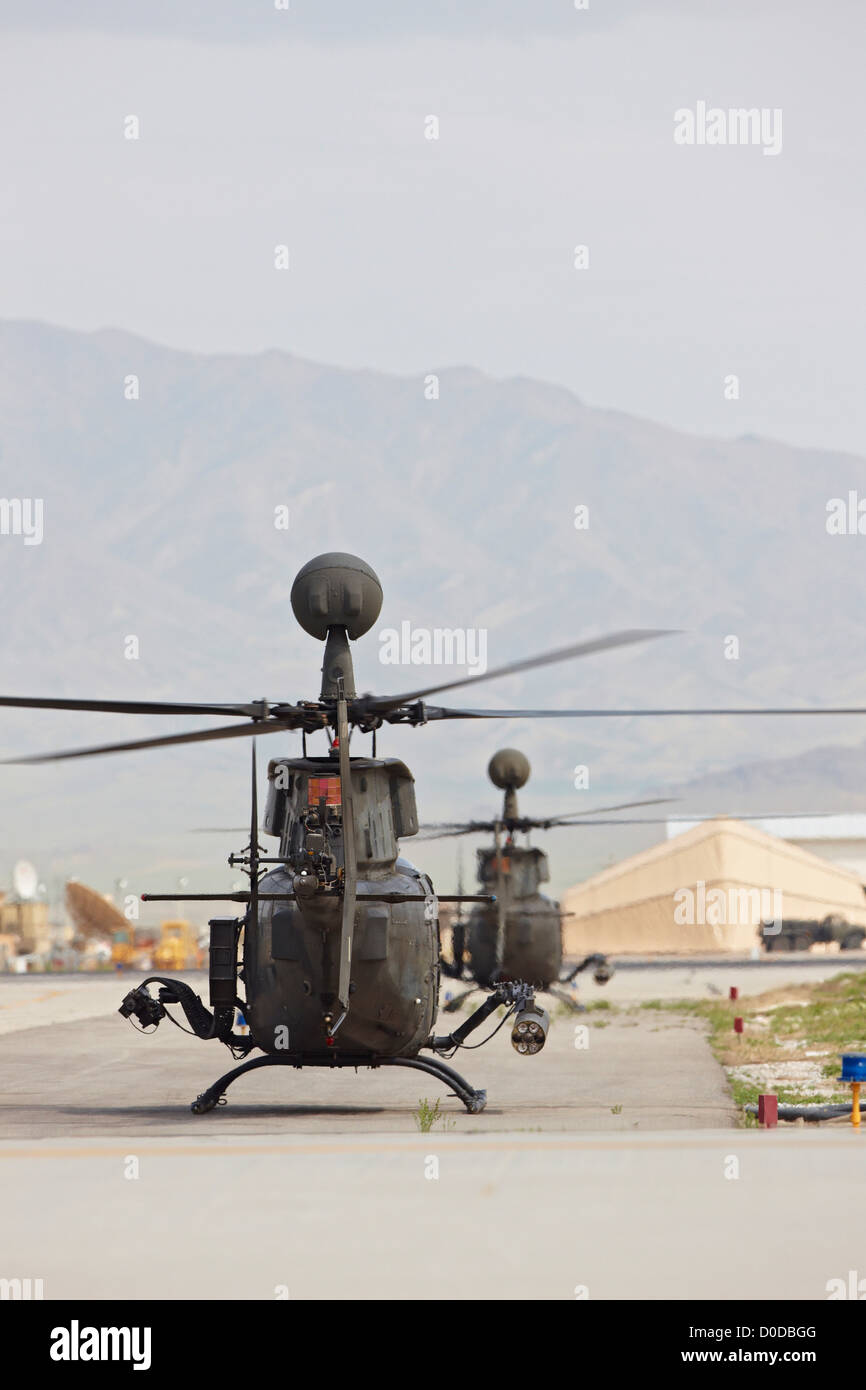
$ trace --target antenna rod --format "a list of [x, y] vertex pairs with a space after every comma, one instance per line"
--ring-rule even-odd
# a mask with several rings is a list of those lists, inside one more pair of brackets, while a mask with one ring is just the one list
[[258, 834], [258, 807], [257, 784], [256, 740], [253, 737], [251, 760], [251, 813], [249, 867], [250, 883], [249, 925], [254, 931], [258, 924], [259, 853]]

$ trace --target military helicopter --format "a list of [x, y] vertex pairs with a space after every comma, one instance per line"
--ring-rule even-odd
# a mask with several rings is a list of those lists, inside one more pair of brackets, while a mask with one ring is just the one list
[[[479, 883], [495, 892], [495, 905], [475, 906], [467, 923], [459, 916], [452, 930], [452, 962], [442, 959], [442, 973], [457, 979], [465, 978], [466, 963], [473, 986], [445, 1004], [445, 1012], [455, 1012], [477, 987], [486, 989], [500, 980], [521, 979], [533, 982], [537, 991], [552, 994], [573, 1009], [581, 1008], [557, 983], [570, 983], [583, 971], [592, 967], [595, 982], [602, 985], [611, 979], [614, 970], [604, 954], [590, 953], [562, 978], [562, 914], [558, 906], [538, 890], [550, 878], [546, 853], [527, 842], [531, 830], [580, 825], [585, 817], [663, 803], [669, 798], [654, 798], [544, 818], [519, 816], [516, 792], [528, 782], [532, 767], [525, 755], [517, 749], [500, 749], [489, 761], [487, 772], [492, 784], [504, 792], [502, 816], [494, 820], [421, 826], [421, 839], [432, 839], [493, 832], [494, 845], [477, 851]], [[526, 846], [518, 846], [513, 837], [520, 832], [528, 837]]]
[[[271, 759], [264, 832], [279, 839], [279, 854], [265, 854], [260, 844], [254, 755], [249, 842], [228, 860], [249, 876], [248, 891], [144, 894], [149, 901], [223, 901], [244, 904], [244, 915], [210, 920], [209, 1010], [186, 982], [152, 975], [127, 994], [118, 1011], [145, 1029], [158, 1026], [172, 1005], [179, 1005], [196, 1036], [225, 1043], [237, 1060], [257, 1048], [263, 1053], [229, 1071], [191, 1103], [196, 1115], [213, 1110], [233, 1082], [251, 1070], [276, 1065], [346, 1067], [399, 1066], [421, 1070], [446, 1083], [472, 1114], [484, 1109], [487, 1092], [475, 1089], [445, 1063], [500, 1005], [512, 1021], [511, 1040], [519, 1055], [536, 1055], [547, 1040], [548, 1018], [526, 981], [498, 980], [484, 1002], [452, 1033], [432, 1033], [438, 1006], [440, 952], [436, 895], [428, 876], [399, 856], [397, 840], [418, 832], [413, 776], [402, 760], [376, 757], [376, 732], [385, 724], [419, 725], [455, 719], [742, 713], [804, 713], [796, 710], [520, 710], [452, 709], [427, 703], [429, 695], [659, 637], [663, 630], [624, 630], [452, 681], [392, 696], [356, 695], [350, 643], [370, 630], [382, 609], [382, 586], [369, 564], [347, 553], [328, 553], [312, 559], [297, 574], [290, 595], [299, 626], [325, 644], [320, 698], [301, 702], [200, 703], [0, 697], [0, 706], [174, 716], [205, 715], [236, 720], [213, 728], [4, 760], [16, 764], [42, 763], [166, 746], [301, 731], [302, 757]], [[372, 734], [371, 757], [350, 757], [350, 730]], [[330, 744], [326, 756], [307, 756], [306, 736], [324, 730]], [[234, 1031], [238, 1008], [249, 1024], [249, 1035]], [[469, 895], [467, 901], [495, 901], [487, 895]]]

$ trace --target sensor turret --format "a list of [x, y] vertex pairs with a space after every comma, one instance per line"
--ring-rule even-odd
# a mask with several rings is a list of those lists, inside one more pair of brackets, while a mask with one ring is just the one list
[[358, 557], [343, 552], [331, 552], [317, 556], [304, 565], [295, 578], [290, 597], [295, 616], [301, 627], [311, 635], [326, 642], [322, 671], [321, 700], [337, 698], [340, 680], [344, 697], [350, 699], [356, 696], [350, 643], [370, 630], [378, 618], [382, 605], [383, 593], [380, 581], [371, 567]]
[[530, 762], [520, 751], [513, 749], [502, 749], [493, 755], [488, 765], [488, 776], [495, 786], [504, 790], [504, 819], [517, 819], [517, 806], [516, 789], [522, 787], [528, 780], [531, 770]]

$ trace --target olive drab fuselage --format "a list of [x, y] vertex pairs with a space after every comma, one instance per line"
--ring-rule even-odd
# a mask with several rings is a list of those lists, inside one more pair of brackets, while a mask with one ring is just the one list
[[[245, 923], [242, 973], [247, 999], [246, 1018], [256, 1045], [266, 1052], [328, 1053], [322, 1022], [323, 1008], [336, 989], [341, 922], [341, 896], [316, 892], [318, 885], [340, 883], [343, 874], [342, 799], [337, 760], [333, 757], [271, 760], [263, 832], [280, 838], [279, 854], [287, 859], [260, 879], [261, 893], [297, 892], [295, 900], [260, 901], [257, 920]], [[398, 838], [418, 831], [413, 777], [401, 760], [352, 758], [351, 765], [358, 875], [348, 1014], [333, 1042], [342, 1055], [414, 1056], [430, 1037], [438, 1006], [439, 974], [438, 908], [430, 879], [399, 855]], [[371, 893], [407, 895], [403, 902], [364, 901]]]
[[[561, 917], [558, 905], [538, 891], [539, 884], [549, 879], [547, 856], [538, 848], [519, 848], [510, 843], [502, 846], [502, 883], [506, 905], [504, 943], [501, 978], [523, 980], [544, 988], [559, 978], [562, 961]], [[481, 985], [488, 986], [494, 971], [498, 922], [496, 906], [474, 908], [468, 919], [468, 944], [473, 978]], [[497, 892], [497, 851], [492, 848], [478, 850], [478, 880], [488, 891]]]
[[[484, 1109], [487, 1092], [473, 1087], [446, 1063], [466, 1041], [501, 1006], [513, 1020], [511, 1043], [518, 1055], [535, 1055], [545, 1044], [549, 1019], [527, 980], [499, 978], [483, 1003], [450, 1032], [435, 1036], [441, 965], [437, 899], [430, 879], [399, 855], [399, 840], [419, 831], [412, 774], [400, 760], [375, 758], [377, 730], [400, 724], [416, 728], [436, 720], [497, 717], [497, 713], [431, 705], [428, 698], [450, 689], [645, 638], [643, 633], [617, 633], [463, 678], [449, 678], [395, 695], [357, 694], [350, 644], [373, 629], [384, 601], [381, 582], [366, 561], [345, 552], [326, 552], [308, 561], [295, 577], [289, 600], [302, 630], [324, 644], [318, 699], [203, 703], [184, 702], [5, 700], [7, 704], [185, 716], [194, 711], [240, 723], [56, 754], [62, 758], [236, 737], [252, 739], [249, 841], [227, 861], [249, 877], [249, 889], [172, 895], [170, 899], [247, 904], [245, 916], [214, 916], [209, 923], [209, 1008], [185, 981], [152, 975], [125, 996], [118, 1012], [148, 1031], [179, 1005], [194, 1036], [226, 1045], [237, 1058], [262, 1050], [216, 1081], [192, 1101], [193, 1114], [208, 1114], [224, 1099], [226, 1089], [252, 1070], [274, 1066], [391, 1066], [424, 1072], [449, 1087], [472, 1115]], [[300, 732], [304, 756], [271, 760], [265, 822], [260, 826], [255, 741], [259, 733]], [[496, 781], [510, 793], [527, 779], [529, 762], [513, 749], [496, 758]], [[373, 758], [350, 757], [351, 732], [373, 736]], [[327, 757], [307, 757], [306, 737], [325, 732], [330, 744]], [[260, 834], [276, 837], [279, 853], [262, 853]], [[447, 901], [492, 901], [492, 895], [458, 894]], [[249, 1031], [236, 1030], [237, 1009], [242, 1010]], [[166, 894], [142, 894], [144, 901], [165, 901]], [[531, 966], [529, 974], [549, 975], [548, 968]]]

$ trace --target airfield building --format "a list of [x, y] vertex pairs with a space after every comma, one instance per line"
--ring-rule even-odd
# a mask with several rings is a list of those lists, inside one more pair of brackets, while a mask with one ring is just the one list
[[646, 954], [732, 951], [741, 953], [756, 948], [761, 925], [787, 919], [820, 920], [833, 916], [866, 928], [866, 897], [859, 873], [743, 821], [720, 819], [698, 824], [651, 848], [610, 867], [566, 891], [562, 898], [564, 947], [570, 957], [592, 952]]

